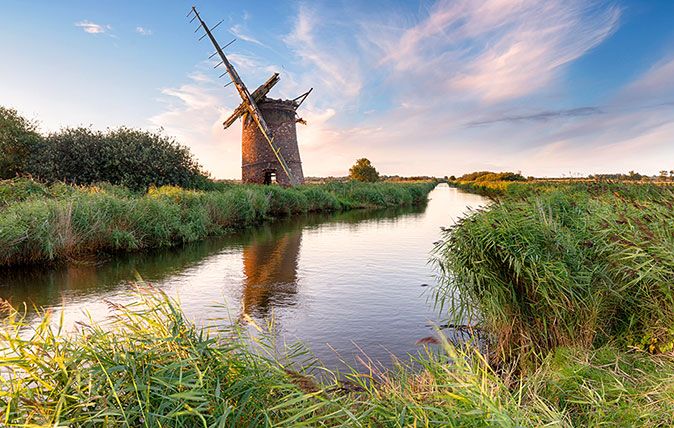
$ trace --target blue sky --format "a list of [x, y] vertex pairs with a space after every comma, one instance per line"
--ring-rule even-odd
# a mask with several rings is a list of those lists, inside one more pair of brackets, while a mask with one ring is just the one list
[[[674, 1], [508, 0], [266, 2], [202, 1], [195, 3], [210, 25], [225, 19], [215, 32], [222, 43], [238, 39], [227, 51], [246, 83], [253, 89], [275, 72], [281, 72], [281, 81], [270, 95], [291, 99], [313, 87], [313, 92], [299, 111], [309, 125], [297, 125], [305, 175], [344, 175], [356, 158], [367, 156], [383, 174], [459, 174], [474, 170], [519, 170], [528, 175], [553, 176], [636, 170], [647, 173], [674, 169]], [[240, 176], [240, 123], [224, 131], [220, 123], [240, 103], [233, 87], [224, 88], [210, 55], [213, 51], [206, 39], [200, 41], [185, 17], [192, 3], [156, 1], [26, 1], [0, 0], [0, 36], [3, 41], [3, 58], [0, 64], [0, 105], [14, 107], [28, 117], [39, 119], [45, 133], [67, 126], [162, 128], [192, 150], [206, 168], [217, 178], [235, 178]]]

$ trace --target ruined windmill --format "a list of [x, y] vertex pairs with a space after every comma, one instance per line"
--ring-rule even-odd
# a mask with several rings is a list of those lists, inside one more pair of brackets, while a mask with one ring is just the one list
[[[216, 50], [209, 58], [218, 55], [221, 60], [214, 68], [224, 64], [226, 72], [219, 76], [229, 75], [231, 80], [225, 87], [233, 84], [243, 101], [224, 123], [225, 129], [232, 125], [238, 118], [242, 117], [242, 182], [249, 183], [270, 184], [275, 181], [282, 185], [293, 186], [304, 182], [301, 162], [297, 140], [296, 122], [307, 123], [297, 116], [296, 111], [310, 93], [313, 88], [293, 100], [270, 99], [265, 96], [280, 79], [279, 74], [275, 73], [251, 94], [226, 56], [211, 32], [224, 21], [220, 21], [211, 30], [204, 22], [194, 6], [187, 17], [194, 15], [190, 21], [199, 20], [199, 26], [195, 32], [202, 28], [205, 32], [199, 40], [208, 37]], [[235, 41], [233, 39], [225, 48]]]

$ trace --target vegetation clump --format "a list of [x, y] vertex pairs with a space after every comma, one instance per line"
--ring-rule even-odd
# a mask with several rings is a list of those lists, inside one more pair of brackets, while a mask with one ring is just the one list
[[519, 173], [508, 172], [504, 172], [498, 173], [487, 171], [481, 171], [465, 174], [457, 179], [460, 181], [475, 181], [479, 182], [500, 181], [526, 181], [526, 178]]
[[350, 168], [349, 173], [349, 177], [353, 180], [364, 182], [375, 182], [379, 180], [379, 174], [375, 168], [367, 158], [362, 158], [357, 160], [355, 164]]
[[607, 344], [617, 344], [623, 348], [634, 347], [653, 353], [671, 352], [674, 344], [674, 288], [670, 279], [674, 277], [674, 192], [671, 188], [646, 185], [592, 183], [565, 185], [524, 185], [507, 191], [489, 207], [465, 217], [444, 233], [444, 239], [437, 249], [438, 262], [445, 273], [444, 286], [437, 291], [438, 302], [449, 305], [451, 313], [462, 322], [477, 323], [491, 334], [496, 344], [491, 358], [502, 363], [512, 364], [525, 371], [535, 368], [550, 351], [567, 346], [590, 349]]
[[435, 183], [334, 183], [286, 188], [256, 185], [224, 185], [212, 191], [191, 190], [173, 186], [150, 187], [149, 192], [133, 192], [125, 187], [102, 184], [87, 186], [75, 186], [59, 183], [48, 185], [25, 179], [0, 181], [0, 246], [6, 250], [0, 255], [0, 266], [28, 263], [56, 261], [92, 253], [129, 251], [182, 244], [252, 226], [272, 218], [317, 211], [327, 212], [348, 209], [393, 207], [423, 203]]
[[124, 186], [134, 190], [145, 190], [150, 186], [174, 185], [190, 188], [206, 188], [210, 181], [187, 147], [180, 145], [173, 139], [160, 133], [126, 128], [110, 129], [104, 132], [93, 130], [89, 128], [66, 128], [45, 136], [38, 133], [36, 124], [22, 117], [14, 110], [0, 107], [0, 179], [7, 179], [19, 176], [31, 176], [46, 182], [64, 182], [82, 185], [105, 182]]

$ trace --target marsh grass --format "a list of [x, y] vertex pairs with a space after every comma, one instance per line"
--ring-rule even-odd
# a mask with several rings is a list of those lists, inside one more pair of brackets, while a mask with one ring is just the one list
[[408, 362], [397, 361], [390, 370], [372, 365], [337, 373], [319, 365], [302, 345], [280, 348], [264, 327], [254, 325], [262, 333], [250, 336], [241, 325], [227, 324], [206, 329], [197, 327], [184, 317], [178, 304], [160, 291], [144, 284], [136, 292], [136, 302], [125, 306], [110, 303], [111, 318], [100, 325], [92, 321], [79, 323], [77, 330], [66, 332], [51, 312], [44, 312], [41, 321], [27, 323], [20, 312], [4, 303], [0, 331], [0, 421], [3, 426], [113, 426], [145, 427], [346, 426], [353, 427], [466, 426], [481, 427], [614, 425], [670, 426], [674, 421], [674, 360], [640, 353], [622, 354], [608, 346], [592, 352], [561, 348], [549, 355], [535, 373], [508, 386], [482, 355], [469, 346], [454, 347], [440, 334], [440, 349], [423, 351]]
[[105, 184], [90, 186], [72, 186], [59, 183], [47, 186], [27, 179], [18, 179], [0, 182], [0, 248], [6, 249], [0, 256], [0, 266], [74, 259], [93, 253], [131, 251], [147, 248], [164, 247], [195, 241], [210, 236], [219, 235], [258, 224], [269, 219], [309, 212], [392, 207], [423, 203], [435, 183], [334, 183], [323, 185], [309, 185], [287, 190], [276, 186], [224, 185], [213, 191], [188, 190], [172, 186], [150, 188], [147, 193], [132, 192], [123, 187]]
[[576, 347], [587, 349], [614, 342], [656, 353], [671, 352], [674, 344], [674, 220], [674, 193], [670, 187], [601, 183], [565, 185], [545, 185], [517, 184], [517, 192], [503, 193], [489, 208], [470, 214], [444, 233], [443, 241], [436, 250], [437, 261], [444, 274], [443, 285], [436, 290], [437, 304], [446, 306], [457, 321], [478, 323], [490, 334], [495, 344], [492, 360], [498, 364], [513, 365], [526, 372], [535, 369], [548, 353], [559, 347]]

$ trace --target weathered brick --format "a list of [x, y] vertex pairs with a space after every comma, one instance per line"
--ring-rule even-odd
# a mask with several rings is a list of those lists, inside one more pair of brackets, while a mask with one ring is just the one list
[[[257, 104], [273, 136], [275, 144], [280, 148], [280, 152], [290, 168], [292, 174], [298, 183], [303, 183], [304, 179], [297, 140], [296, 127], [296, 113], [293, 101], [287, 100], [280, 100], [265, 98]], [[248, 115], [244, 115], [242, 131], [242, 182], [247, 183], [256, 183], [263, 184], [267, 173], [272, 172], [276, 174], [276, 179], [279, 184], [286, 186], [291, 184], [268, 143], [255, 123]]]

